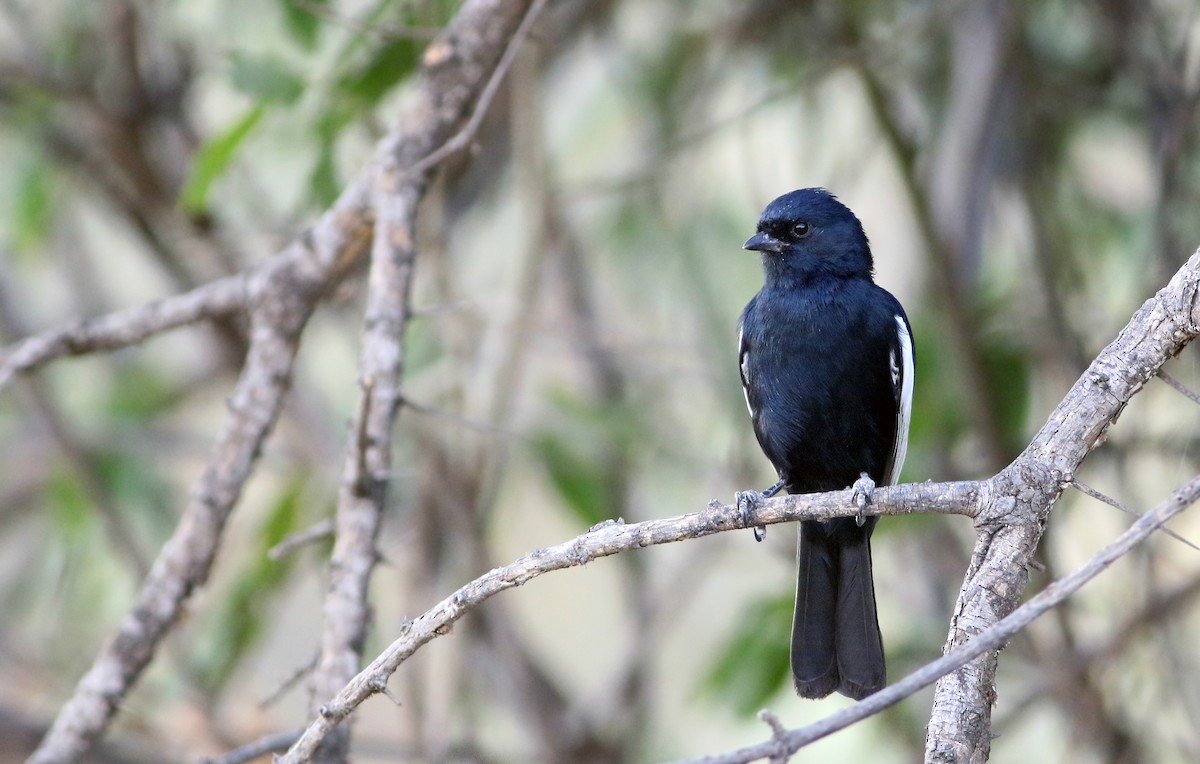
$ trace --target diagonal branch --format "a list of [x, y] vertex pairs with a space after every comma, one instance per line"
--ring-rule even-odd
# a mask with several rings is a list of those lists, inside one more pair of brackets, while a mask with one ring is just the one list
[[1037, 595], [964, 645], [956, 648], [948, 654], [923, 666], [897, 682], [857, 703], [808, 726], [781, 734], [777, 732], [768, 741], [723, 754], [708, 756], [675, 764], [740, 764], [776, 757], [789, 757], [802, 747], [882, 711], [988, 652], [1000, 649], [1012, 637], [1041, 615], [1059, 604], [1160, 528], [1172, 517], [1183, 511], [1200, 499], [1200, 476], [1196, 476], [1160, 504], [1137, 519], [1134, 524], [1073, 573], [1052, 583]]
[[184, 603], [194, 589], [207, 580], [226, 520], [252, 471], [265, 438], [273, 428], [290, 383], [292, 367], [300, 334], [315, 304], [321, 283], [309, 280], [296, 268], [280, 267], [265, 272], [251, 288], [257, 308], [252, 319], [251, 343], [243, 373], [229, 401], [230, 414], [212, 451], [206, 469], [193, 490], [173, 536], [162, 549], [131, 608], [121, 622], [117, 633], [103, 648], [29, 761], [33, 764], [74, 761], [87, 751], [106, 729], [120, 703], [153, 656], [159, 643], [178, 619]]
[[0, 361], [0, 390], [16, 375], [29, 372], [61, 357], [122, 348], [142, 341], [154, 335], [183, 325], [227, 316], [245, 308], [247, 275], [239, 274], [209, 283], [190, 291], [96, 318], [84, 320], [70, 326], [45, 332], [25, 338], [7, 349]]
[[[466, 3], [426, 54], [415, 100], [410, 105], [408, 121], [380, 141], [377, 161], [360, 173], [316, 224], [262, 268], [247, 277], [245, 303], [251, 310], [251, 345], [240, 380], [229, 402], [230, 415], [173, 535], [160, 554], [117, 634], [101, 651], [29, 761], [40, 764], [75, 761], [103, 734], [121, 702], [154, 655], [159, 643], [176, 622], [190, 593], [207, 580], [225, 524], [253, 469], [263, 443], [273, 428], [290, 383], [297, 342], [316, 304], [361, 257], [370, 238], [374, 215], [371, 206], [376, 167], [388, 157], [410, 158], [408, 164], [429, 153], [455, 133], [492, 74], [513, 29], [528, 7], [522, 0], [475, 0]], [[145, 323], [146, 327], [177, 325], [204, 315], [196, 302], [212, 301], [212, 291], [234, 301], [233, 279], [196, 291], [206, 298], [167, 303], [180, 309], [171, 320]], [[55, 350], [29, 351], [22, 368], [84, 348], [59, 340]], [[405, 181], [413, 207], [424, 187], [426, 173], [407, 173]], [[112, 330], [104, 335], [108, 348], [123, 343], [127, 335]], [[133, 313], [127, 311], [116, 325], [133, 326]], [[144, 328], [133, 330], [140, 340], [154, 331]]]
[[[1089, 366], [1064, 397], [1026, 449], [1013, 463], [989, 481], [989, 497], [976, 520], [977, 544], [956, 605], [944, 651], [948, 653], [986, 631], [1018, 606], [1049, 511], [1088, 453], [1100, 445], [1129, 400], [1173, 357], [1200, 334], [1200, 255], [1195, 253], [1163, 289], [1144, 303], [1118, 335]], [[927, 735], [926, 761], [936, 762], [985, 761], [989, 753], [997, 652], [989, 651], [939, 681]]]

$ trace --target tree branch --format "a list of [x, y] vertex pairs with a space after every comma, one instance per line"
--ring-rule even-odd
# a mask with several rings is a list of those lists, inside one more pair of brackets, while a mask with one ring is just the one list
[[[603, 523], [574, 539], [552, 547], [535, 550], [512, 563], [493, 570], [462, 587], [404, 627], [402, 635], [347, 684], [331, 701], [323, 705], [301, 740], [278, 763], [297, 764], [308, 760], [316, 746], [363, 701], [384, 689], [391, 674], [414, 653], [437, 636], [447, 633], [456, 620], [494, 595], [552, 571], [586, 564], [594, 559], [649, 546], [703, 537], [725, 531], [799, 520], [854, 516], [858, 512], [849, 490], [824, 493], [778, 497], [763, 501], [748, 523], [743, 525], [737, 505], [723, 505], [713, 500], [705, 511], [628, 525], [619, 520]], [[973, 480], [951, 483], [923, 483], [879, 488], [873, 495], [872, 513], [894, 515], [928, 512], [974, 515], [981, 501], [984, 484]]]
[[70, 326], [45, 332], [25, 338], [7, 349], [0, 364], [0, 390], [10, 381], [15, 374], [33, 371], [58, 358], [120, 348], [135, 344], [164, 331], [202, 320], [211, 320], [229, 315], [245, 308], [247, 275], [240, 274], [209, 283], [188, 292], [95, 318], [84, 320]]
[[[297, 341], [318, 300], [360, 259], [375, 219], [370, 207], [376, 169], [382, 163], [406, 160], [400, 166], [412, 165], [452, 136], [483, 89], [528, 4], [519, 0], [474, 0], [465, 4], [440, 38], [426, 51], [417, 93], [405, 124], [381, 140], [376, 161], [354, 179], [335, 204], [311, 229], [248, 279], [246, 304], [251, 308], [251, 344], [242, 376], [229, 402], [230, 416], [173, 535], [160, 554], [117, 634], [102, 650], [29, 762], [36, 764], [77, 760], [103, 734], [116, 710], [177, 618], [192, 591], [207, 580], [226, 520], [251, 473], [264, 440], [273, 427], [290, 382]], [[141, 339], [162, 328], [202, 317], [196, 298], [190, 301], [165, 301], [176, 309], [169, 320], [137, 322], [134, 311], [123, 312], [113, 326], [99, 335], [107, 338], [85, 348], [112, 347], [126, 341], [122, 326]], [[60, 339], [30, 354], [20, 367], [26, 368], [83, 348]], [[427, 180], [427, 172], [404, 174], [405, 203], [414, 208]], [[230, 298], [236, 277], [190, 293], [211, 302], [213, 292]]]
[[1176, 491], [1162, 503], [1142, 516], [1128, 529], [1074, 572], [1054, 582], [1026, 603], [969, 641], [940, 658], [925, 665], [892, 685], [811, 725], [781, 734], [777, 729], [768, 741], [727, 753], [683, 761], [675, 764], [742, 764], [763, 759], [775, 760], [792, 755], [802, 747], [882, 711], [990, 651], [997, 651], [1012, 637], [1045, 612], [1056, 606], [1160, 528], [1166, 522], [1200, 499], [1200, 476], [1196, 476]]
[[[377, 165], [373, 197], [375, 219], [363, 344], [359, 367], [363, 392], [354, 435], [348, 446], [337, 512], [330, 585], [325, 602], [321, 657], [314, 676], [314, 698], [318, 704], [346, 684], [358, 670], [372, 614], [367, 594], [371, 575], [379, 556], [375, 544], [384, 511], [392, 465], [392, 432], [402, 400], [401, 385], [405, 356], [404, 337], [410, 314], [410, 298], [414, 271], [417, 207], [425, 192], [432, 171], [458, 140], [474, 134], [514, 56], [545, 0], [537, 0], [531, 7], [527, 2], [477, 3], [463, 8], [443, 37], [431, 45], [425, 56], [427, 64], [447, 56], [482, 58], [487, 64], [478, 74], [487, 74], [486, 85], [478, 77], [474, 85], [481, 88], [466, 126], [430, 154], [430, 142], [410, 140], [395, 143]], [[312, 757], [318, 762], [344, 762], [349, 746], [349, 728], [344, 726], [323, 741]], [[432, 86], [424, 92], [431, 105], [445, 96]]]
[[230, 413], [202, 475], [191, 494], [175, 532], [160, 553], [116, 635], [103, 648], [29, 761], [34, 764], [76, 761], [103, 734], [121, 701], [153, 656], [158, 644], [179, 617], [183, 604], [195, 588], [206, 582], [227, 518], [253, 468], [265, 438], [272, 429], [288, 389], [298, 341], [323, 284], [284, 260], [279, 266], [265, 271], [250, 286], [254, 306], [250, 348], [244, 369], [228, 405]]
[[[954, 611], [944, 652], [948, 654], [993, 626], [1016, 608], [1028, 580], [1028, 572], [1051, 508], [1087, 454], [1103, 442], [1107, 432], [1129, 401], [1161, 367], [1200, 333], [1200, 255], [1195, 253], [1163, 289], [1143, 304], [1113, 342], [1105, 348], [1078, 379], [1022, 454], [988, 483], [987, 497], [975, 522], [979, 538]], [[927, 737], [926, 760], [936, 762], [986, 761], [990, 751], [992, 706], [997, 653], [991, 650], [938, 681]]]
[[[975, 518], [979, 540], [955, 610], [946, 651], [963, 659], [962, 664], [937, 664], [945, 677], [931, 670], [912, 691], [940, 678], [928, 739], [930, 760], [950, 760], [963, 750], [977, 751], [986, 760], [997, 645], [981, 643], [968, 654], [956, 650], [1012, 613], [1027, 581], [1027, 571], [1048, 512], [1085, 456], [1099, 444], [1128, 401], [1160, 367], [1200, 333], [1200, 256], [1197, 252], [1156, 297], [1149, 299], [1074, 385], [1032, 442], [1015, 462], [986, 482], [929, 483], [880, 488], [872, 508], [876, 514], [906, 514], [925, 511], [965, 514]], [[402, 634], [322, 708], [299, 743], [280, 761], [293, 764], [307, 760], [308, 753], [361, 703], [385, 687], [391, 674], [423, 645], [449, 629], [462, 615], [493, 595], [542, 574], [634, 548], [704, 536], [741, 527], [853, 515], [849, 491], [780, 497], [764, 502], [744, 526], [734, 508], [713, 502], [705, 512], [629, 525], [606, 523], [562, 545], [535, 551], [464, 586], [406, 626]], [[1148, 522], [1145, 515], [1134, 526], [1141, 529]]]

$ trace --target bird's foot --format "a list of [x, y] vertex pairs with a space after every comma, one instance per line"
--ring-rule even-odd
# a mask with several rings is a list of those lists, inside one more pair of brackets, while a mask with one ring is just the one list
[[[763, 500], [774, 496], [785, 487], [786, 483], [785, 479], [781, 479], [763, 492], [752, 491], [736, 492], [735, 501], [738, 507], [742, 522], [744, 526], [750, 526], [753, 520], [753, 513], [757, 511]], [[756, 541], [760, 542], [764, 540], [766, 531], [765, 524], [752, 527]]]
[[852, 485], [852, 498], [858, 509], [858, 513], [855, 517], [856, 524], [860, 527], [864, 525], [866, 518], [865, 512], [867, 505], [871, 502], [871, 498], [876, 485], [867, 473], [863, 472], [857, 481]]
[[[753, 516], [764, 497], [763, 493], [752, 491], [740, 491], [735, 494], [735, 501], [738, 508], [743, 526], [750, 526], [753, 520]], [[754, 536], [756, 541], [761, 542], [765, 537], [766, 527], [761, 525], [753, 527]]]

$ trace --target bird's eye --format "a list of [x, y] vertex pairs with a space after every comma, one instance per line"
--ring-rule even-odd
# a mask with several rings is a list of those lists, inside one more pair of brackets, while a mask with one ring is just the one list
[[806, 236], [810, 233], [811, 229], [810, 225], [806, 222], [801, 221], [795, 224], [792, 229], [792, 233], [798, 238], [802, 238]]

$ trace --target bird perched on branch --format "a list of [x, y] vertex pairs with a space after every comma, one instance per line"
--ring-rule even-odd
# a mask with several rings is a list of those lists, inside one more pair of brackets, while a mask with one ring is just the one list
[[905, 456], [914, 377], [914, 346], [907, 316], [894, 296], [873, 282], [873, 262], [867, 237], [857, 217], [825, 189], [809, 188], [787, 193], [768, 204], [744, 248], [761, 252], [765, 284], [742, 313], [739, 336], [740, 375], [756, 438], [780, 479], [764, 492], [739, 492], [737, 502], [748, 525], [757, 502], [785, 488], [792, 494], [854, 488], [860, 516], [801, 523], [798, 551], [798, 577], [790, 658], [796, 690], [802, 697], [819, 698], [836, 691], [858, 700], [886, 685], [885, 661], [873, 587], [870, 537], [878, 518], [862, 514], [876, 484], [895, 484]]

